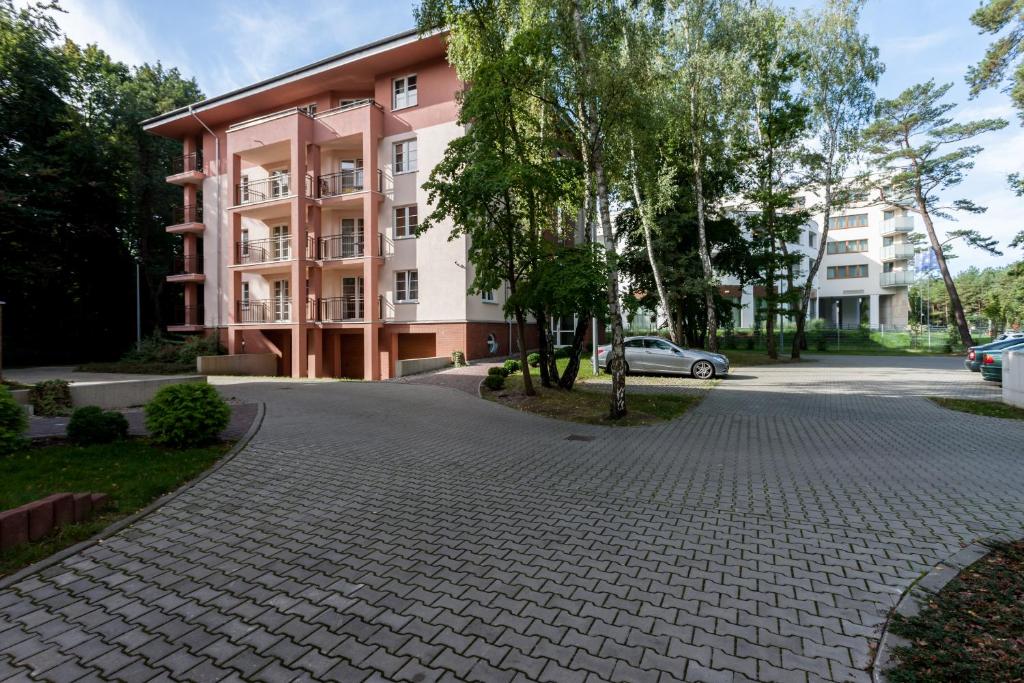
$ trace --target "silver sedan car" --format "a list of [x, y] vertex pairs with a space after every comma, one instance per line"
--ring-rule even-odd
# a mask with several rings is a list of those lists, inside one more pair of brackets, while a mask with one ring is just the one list
[[[729, 369], [729, 360], [723, 355], [702, 350], [683, 348], [659, 337], [628, 337], [624, 341], [626, 372], [642, 372], [676, 374], [688, 374], [697, 379], [710, 379], [716, 376], [727, 376]], [[605, 369], [611, 353], [611, 344], [598, 347], [598, 363], [601, 369]]]

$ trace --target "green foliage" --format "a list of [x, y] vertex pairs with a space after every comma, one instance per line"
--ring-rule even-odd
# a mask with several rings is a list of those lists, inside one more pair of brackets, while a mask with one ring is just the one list
[[451, 355], [452, 362], [454, 367], [463, 367], [467, 365], [464, 352], [460, 351], [453, 351]]
[[23, 407], [15, 401], [6, 387], [0, 386], [0, 456], [9, 454], [23, 448], [27, 443], [24, 434], [28, 427], [28, 422], [26, 412]]
[[504, 362], [503, 367], [508, 371], [507, 374], [512, 374], [520, 372], [522, 368], [521, 361], [513, 359], [509, 359]]
[[969, 68], [966, 79], [970, 87], [971, 96], [975, 97], [984, 90], [1001, 86], [1004, 80], [1009, 80], [1006, 90], [1010, 95], [1024, 123], [1024, 54], [1024, 0], [984, 0], [971, 17], [971, 22], [983, 33], [994, 35], [1002, 33], [989, 47], [983, 59], [976, 65]]
[[197, 356], [220, 355], [226, 352], [215, 335], [204, 336], [200, 335], [190, 336], [183, 341], [176, 341], [157, 335], [153, 335], [142, 340], [138, 347], [126, 352], [121, 359], [123, 363], [136, 364], [171, 364], [185, 366], [189, 366], [194, 370]]
[[508, 376], [511, 373], [503, 366], [496, 366], [488, 368], [488, 376], [499, 376], [503, 378]]
[[488, 374], [483, 381], [484, 385], [490, 390], [495, 391], [502, 389], [505, 385], [505, 377], [501, 375]]
[[540, 356], [538, 352], [535, 352], [528, 354], [527, 359], [528, 364], [532, 367], [538, 367], [540, 362]]
[[35, 414], [42, 416], [65, 416], [71, 414], [72, 402], [69, 383], [61, 379], [54, 379], [37, 383], [29, 390], [29, 401], [33, 406]]
[[127, 438], [129, 425], [124, 415], [117, 411], [106, 411], [96, 406], [85, 406], [75, 410], [72, 414], [66, 429], [68, 438], [73, 444], [82, 445], [102, 444]]
[[145, 407], [146, 426], [155, 442], [178, 448], [191, 447], [213, 442], [228, 424], [231, 412], [230, 408], [213, 386], [203, 383], [184, 383], [162, 387]]

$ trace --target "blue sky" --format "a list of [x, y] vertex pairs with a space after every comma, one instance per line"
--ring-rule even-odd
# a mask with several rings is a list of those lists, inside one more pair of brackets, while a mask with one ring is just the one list
[[[61, 0], [67, 13], [58, 20], [67, 35], [78, 42], [96, 42], [115, 58], [132, 64], [160, 61], [196, 78], [206, 95], [214, 95], [412, 27], [413, 3], [405, 1], [356, 2], [352, 0], [265, 1], [186, 0], [170, 4], [153, 0]], [[968, 19], [979, 0], [868, 0], [861, 26], [879, 48], [887, 69], [879, 84], [879, 95], [892, 97], [911, 84], [933, 78], [954, 83], [952, 98], [961, 105], [954, 114], [963, 119], [1000, 116], [1010, 120], [1010, 127], [979, 139], [985, 149], [969, 179], [947, 198], [967, 197], [990, 208], [987, 214], [963, 217], [958, 224], [942, 222], [939, 228], [973, 227], [998, 238], [1005, 245], [1024, 225], [1021, 215], [1024, 201], [1006, 189], [1005, 174], [1024, 167], [1024, 129], [1005, 95], [993, 91], [969, 102], [963, 75], [981, 56], [992, 37], [979, 35]], [[999, 258], [960, 246], [959, 257], [950, 263], [956, 271], [968, 266], [1002, 265], [1022, 257], [1019, 249]], [[789, 0], [799, 9], [817, 6], [816, 0]]]

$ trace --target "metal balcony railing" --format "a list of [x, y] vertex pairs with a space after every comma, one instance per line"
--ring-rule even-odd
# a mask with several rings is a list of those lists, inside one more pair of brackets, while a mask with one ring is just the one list
[[172, 217], [175, 225], [189, 223], [203, 223], [203, 205], [200, 203], [174, 207]]
[[913, 231], [914, 227], [914, 219], [912, 215], [904, 215], [894, 217], [884, 221], [881, 233], [883, 235], [890, 235], [900, 233], [909, 233]]
[[203, 260], [201, 256], [195, 255], [189, 256], [178, 256], [173, 259], [171, 269], [171, 275], [180, 275], [203, 274]]
[[[353, 169], [340, 171], [328, 174], [318, 175], [316, 187], [317, 191], [316, 198], [328, 198], [356, 192], [361, 192], [367, 189], [365, 183], [365, 169]], [[383, 192], [384, 181], [382, 169], [376, 169], [376, 185], [374, 189], [378, 192]]]
[[880, 287], [891, 287], [912, 285], [914, 282], [914, 273], [910, 271], [893, 271], [889, 272], [884, 272], [880, 274]]
[[383, 111], [383, 107], [371, 98], [367, 98], [353, 101], [337, 107], [319, 112], [315, 116], [315, 118], [322, 118], [331, 115], [368, 106], [372, 106]]
[[883, 261], [903, 260], [912, 259], [915, 254], [915, 247], [911, 244], [895, 244], [882, 247], [881, 257]]
[[236, 302], [236, 323], [278, 323], [291, 321], [291, 298], [274, 298], [272, 299], [256, 299], [240, 300]]
[[255, 240], [244, 240], [236, 243], [236, 263], [240, 265], [290, 260], [292, 258], [291, 233], [277, 237]]
[[319, 303], [317, 320], [321, 322], [363, 321], [365, 314], [363, 297], [330, 297], [321, 299]]
[[187, 172], [197, 171], [202, 172], [203, 162], [202, 153], [198, 151], [192, 153], [183, 155], [179, 157], [175, 157], [172, 161], [171, 168], [171, 174], [176, 175]]
[[[237, 206], [290, 197], [295, 196], [296, 192], [291, 173], [282, 173], [264, 178], [238, 183], [235, 187], [235, 205]], [[304, 190], [307, 196], [311, 196], [312, 180], [310, 176], [304, 176]]]

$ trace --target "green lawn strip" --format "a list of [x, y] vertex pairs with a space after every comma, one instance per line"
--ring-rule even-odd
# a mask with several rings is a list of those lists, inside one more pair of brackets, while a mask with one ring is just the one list
[[935, 403], [948, 409], [983, 416], [1020, 420], [1024, 419], [1024, 409], [996, 401], [972, 399], [963, 399], [940, 397], [928, 397]]
[[155, 499], [194, 478], [208, 468], [230, 448], [230, 444], [222, 443], [200, 448], [177, 450], [160, 447], [145, 439], [133, 439], [127, 441], [83, 447], [62, 444], [28, 449], [0, 459], [0, 510], [10, 509], [57, 492], [101, 492], [110, 495], [111, 506], [101, 515], [83, 523], [66, 527], [43, 541], [0, 553], [0, 575], [9, 573], [90, 536], [116, 520], [136, 512]]
[[79, 372], [104, 373], [142, 374], [168, 375], [181, 374], [197, 374], [195, 364], [165, 363], [151, 362], [112, 361], [114, 362], [101, 362], [89, 363], [79, 366], [75, 370]]
[[12, 380], [3, 380], [0, 384], [1, 384], [10, 390], [14, 390], [29, 389], [32, 385], [23, 384]]
[[1024, 545], [1024, 541], [995, 546], [990, 554], [967, 569], [942, 589], [919, 614], [908, 619], [896, 614], [890, 627], [893, 633], [911, 641], [911, 646], [893, 650], [897, 665], [886, 673], [892, 683], [916, 683], [926, 681], [970, 681], [976, 683], [1024, 680]]
[[[664, 394], [630, 393], [627, 399], [628, 414], [623, 419], [612, 421], [607, 418], [610, 398], [608, 393], [583, 388], [579, 385], [573, 390], [546, 389], [540, 385], [537, 368], [533, 368], [534, 384], [537, 394], [534, 398], [523, 394], [523, 377], [518, 373], [508, 377], [504, 389], [493, 391], [483, 388], [483, 396], [487, 399], [521, 410], [557, 419], [587, 424], [621, 426], [642, 426], [667, 421], [680, 416], [703, 399], [704, 394]], [[588, 367], [588, 376], [592, 376]]]

